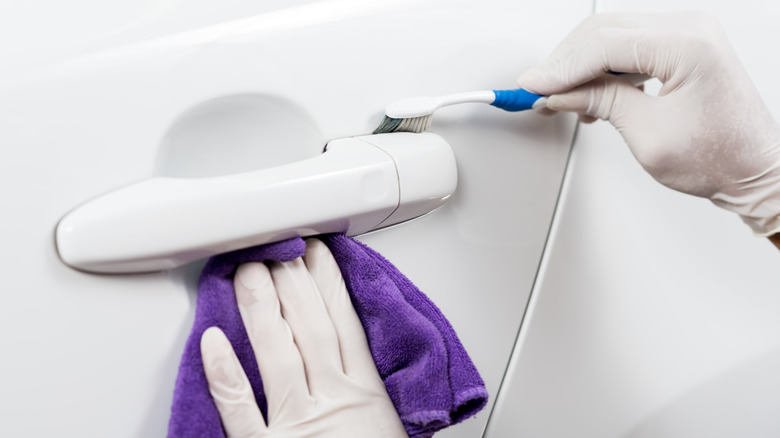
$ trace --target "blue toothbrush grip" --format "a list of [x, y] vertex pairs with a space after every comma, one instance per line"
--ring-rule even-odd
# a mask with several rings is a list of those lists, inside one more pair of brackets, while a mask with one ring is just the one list
[[495, 101], [490, 105], [500, 108], [504, 110], [513, 112], [531, 109], [536, 101], [543, 96], [535, 94], [523, 89], [513, 89], [511, 90], [492, 90], [495, 95]]

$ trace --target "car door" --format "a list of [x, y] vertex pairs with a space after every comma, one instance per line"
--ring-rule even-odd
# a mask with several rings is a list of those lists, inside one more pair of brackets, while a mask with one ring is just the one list
[[[53, 233], [62, 216], [99, 195], [156, 176], [187, 178], [233, 174], [295, 162], [320, 154], [327, 141], [369, 133], [381, 121], [384, 106], [398, 98], [514, 86], [515, 76], [540, 62], [562, 36], [591, 12], [592, 3], [577, 0], [525, 1], [265, 1], [81, 1], [8, 2], [0, 6], [0, 49], [5, 63], [0, 82], [0, 196], [5, 206], [0, 234], [6, 303], [0, 311], [1, 376], [3, 409], [0, 436], [136, 437], [165, 435], [178, 361], [193, 319], [200, 260], [172, 270], [140, 274], [97, 275], [70, 268], [59, 259]], [[437, 112], [431, 130], [447, 140], [456, 154], [459, 177], [457, 192], [444, 207], [425, 217], [359, 238], [389, 258], [439, 306], [451, 322], [485, 380], [491, 399], [482, 414], [440, 435], [470, 437], [481, 435], [503, 378], [544, 249], [576, 126], [572, 116], [545, 118], [532, 113], [507, 113], [482, 105], [466, 105]]]
[[[521, 333], [485, 436], [552, 437], [775, 437], [779, 435], [780, 383], [776, 370], [780, 364], [780, 276], [777, 269], [780, 255], [767, 239], [756, 238], [737, 216], [713, 206], [710, 202], [666, 189], [646, 174], [629, 151], [620, 135], [606, 122], [580, 126], [555, 223]], [[776, 4], [751, 0], [745, 2], [657, 1], [652, 4], [630, 0], [597, 1], [597, 13], [675, 12], [701, 9], [718, 19], [775, 119], [780, 115], [780, 90], [772, 73], [779, 63], [763, 49], [779, 36], [775, 21], [779, 11]], [[657, 95], [660, 82], [647, 82], [646, 91]]]

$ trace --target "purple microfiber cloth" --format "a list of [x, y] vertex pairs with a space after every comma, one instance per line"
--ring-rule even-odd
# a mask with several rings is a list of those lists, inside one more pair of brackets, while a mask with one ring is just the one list
[[[416, 438], [431, 437], [434, 432], [474, 415], [486, 404], [488, 395], [482, 380], [449, 323], [434, 304], [386, 259], [365, 245], [342, 234], [319, 236], [330, 249], [342, 272], [354, 306], [366, 332], [372, 355], [390, 396], [409, 435]], [[209, 326], [220, 327], [231, 342], [253, 388], [258, 405], [266, 417], [267, 409], [262, 383], [255, 358], [237, 307], [233, 285], [233, 276], [239, 264], [252, 261], [288, 261], [304, 255], [306, 243], [298, 237], [285, 241], [236, 251], [212, 257], [204, 267], [201, 274], [194, 325], [185, 346], [176, 383], [168, 434], [169, 438], [201, 437], [208, 438], [225, 437], [218, 412], [209, 392], [200, 353], [200, 337]]]

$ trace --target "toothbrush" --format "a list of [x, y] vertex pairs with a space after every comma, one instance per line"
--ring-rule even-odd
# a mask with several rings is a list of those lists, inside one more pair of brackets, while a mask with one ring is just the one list
[[[436, 97], [413, 97], [394, 102], [386, 107], [385, 116], [379, 126], [374, 130], [373, 134], [400, 132], [420, 133], [428, 129], [431, 123], [433, 112], [442, 107], [464, 103], [485, 103], [512, 112], [546, 107], [547, 97], [532, 93], [524, 89], [506, 90], [478, 91], [454, 94]], [[640, 73], [623, 73], [610, 71], [609, 74], [618, 75], [638, 87], [651, 77]]]
[[486, 103], [508, 111], [519, 111], [544, 107], [547, 99], [543, 96], [535, 94], [523, 89], [514, 89], [512, 90], [495, 90], [468, 92], [435, 97], [427, 97], [423, 96], [408, 98], [392, 103], [386, 107], [384, 119], [372, 134], [399, 132], [408, 132], [419, 133], [428, 129], [431, 123], [433, 112], [442, 107], [464, 103]]

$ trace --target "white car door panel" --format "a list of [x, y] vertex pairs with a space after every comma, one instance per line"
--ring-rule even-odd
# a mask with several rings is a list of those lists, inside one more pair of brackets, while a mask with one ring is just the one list
[[[171, 271], [129, 275], [94, 275], [67, 268], [58, 257], [53, 234], [58, 221], [75, 207], [102, 194], [154, 176], [193, 177], [224, 175], [272, 167], [318, 155], [329, 140], [370, 133], [380, 121], [385, 104], [411, 95], [513, 87], [516, 75], [541, 61], [564, 34], [592, 11], [589, 1], [520, 2], [493, 0], [485, 2], [459, 1], [186, 2], [115, 2], [111, 8], [99, 2], [3, 5], [1, 52], [9, 62], [0, 82], [0, 192], [5, 205], [0, 240], [7, 246], [1, 262], [9, 301], [0, 311], [0, 344], [6, 358], [0, 367], [4, 412], [0, 436], [164, 436], [179, 357], [193, 320], [197, 278], [202, 260]], [[362, 240], [385, 255], [436, 302], [454, 326], [486, 382], [491, 399], [487, 408], [475, 418], [436, 436], [469, 437], [481, 435], [501, 383], [542, 254], [574, 134], [575, 120], [570, 116], [545, 118], [532, 113], [507, 113], [481, 104], [439, 110], [430, 129], [451, 144], [458, 164], [458, 190], [444, 207], [420, 219], [363, 236]]]

